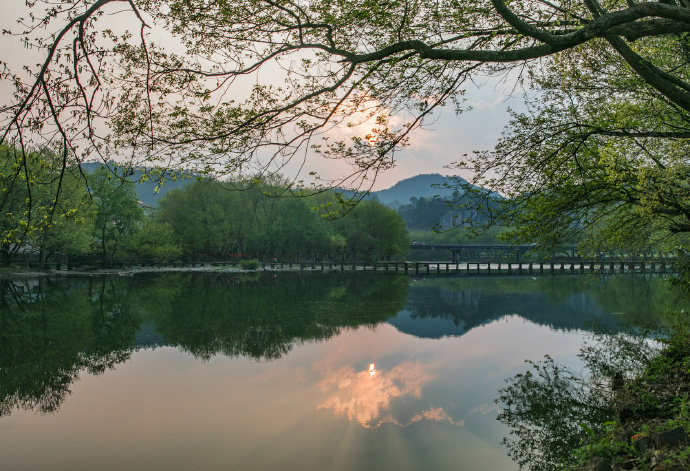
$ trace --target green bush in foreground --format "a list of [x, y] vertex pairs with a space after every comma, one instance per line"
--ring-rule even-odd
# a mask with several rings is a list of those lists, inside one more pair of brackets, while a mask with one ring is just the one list
[[647, 364], [643, 372], [631, 380], [623, 383], [615, 390], [610, 403], [612, 408], [611, 420], [604, 423], [599, 433], [593, 434], [574, 454], [580, 466], [575, 469], [587, 469], [596, 465], [615, 470], [621, 469], [671, 471], [688, 469], [690, 462], [690, 330], [686, 317], [684, 325], [680, 323], [674, 327], [661, 350]]
[[252, 260], [242, 260], [240, 263], [240, 268], [244, 270], [255, 270], [259, 269], [261, 265], [259, 261], [254, 259], [250, 259]]
[[538, 362], [529, 362], [530, 369], [507, 380], [507, 386], [500, 390], [497, 402], [502, 409], [497, 418], [509, 427], [509, 435], [502, 441], [508, 448], [509, 454], [521, 469], [546, 471], [557, 470], [646, 470], [671, 471], [688, 469], [690, 453], [690, 329], [686, 313], [656, 347], [643, 336], [626, 334], [596, 336], [582, 348], [580, 356], [585, 366], [584, 372], [571, 369], [557, 363], [549, 356]]

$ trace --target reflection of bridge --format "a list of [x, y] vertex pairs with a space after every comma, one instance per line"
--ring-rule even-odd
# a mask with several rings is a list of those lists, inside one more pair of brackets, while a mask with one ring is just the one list
[[[492, 244], [430, 244], [417, 242], [413, 242], [409, 248], [416, 250], [449, 250], [452, 255], [452, 263], [456, 263], [463, 260], [476, 260], [480, 259], [495, 260], [506, 260], [513, 259], [519, 263], [526, 253], [539, 253], [540, 247], [536, 244], [522, 245]], [[550, 258], [564, 256], [568, 258], [576, 258], [577, 250], [575, 244], [558, 248], [550, 253]]]

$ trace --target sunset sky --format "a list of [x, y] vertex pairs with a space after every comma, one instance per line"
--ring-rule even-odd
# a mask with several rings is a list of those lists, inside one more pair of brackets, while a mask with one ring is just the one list
[[[372, 190], [378, 190], [390, 187], [400, 180], [424, 173], [459, 174], [466, 178], [471, 176], [446, 167], [462, 158], [462, 155], [477, 150], [485, 150], [493, 147], [509, 119], [508, 108], [522, 109], [522, 89], [514, 87], [514, 80], [501, 80], [485, 78], [480, 78], [473, 83], [468, 83], [466, 90], [466, 104], [472, 108], [458, 116], [450, 109], [444, 109], [436, 113], [424, 129], [418, 129], [412, 135], [409, 146], [396, 154], [396, 167], [378, 176]], [[0, 60], [13, 65], [39, 62], [41, 56], [20, 46], [17, 42], [6, 37], [0, 36], [0, 48], [3, 52]], [[15, 19], [26, 14], [25, 0], [3, 0], [4, 15], [0, 19], [0, 28], [16, 27]], [[331, 161], [321, 161], [313, 166], [325, 177], [334, 177], [342, 165]], [[0, 92], [5, 99], [10, 92], [5, 83], [1, 85]], [[113, 18], [122, 18], [124, 22], [127, 17], [123, 15], [117, 15]]]

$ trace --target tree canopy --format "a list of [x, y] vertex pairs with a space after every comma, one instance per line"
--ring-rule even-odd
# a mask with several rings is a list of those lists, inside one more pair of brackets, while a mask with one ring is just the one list
[[[685, 242], [690, 231], [690, 129], [687, 110], [659, 92], [632, 68], [626, 67], [626, 58], [614, 52], [602, 41], [594, 41], [554, 60], [531, 73], [532, 83], [538, 94], [528, 102], [528, 112], [514, 113], [513, 120], [493, 151], [476, 153], [471, 159], [477, 183], [482, 181], [510, 198], [491, 208], [498, 219], [516, 228], [513, 234], [523, 240], [543, 239], [554, 243], [581, 240], [601, 248], [658, 246], [664, 242], [672, 246]], [[635, 44], [639, 50], [655, 54], [655, 62], [689, 77], [687, 61], [690, 56], [690, 35], [677, 35], [674, 41], [664, 41], [658, 38]]]
[[[312, 1], [284, 0], [39, 0], [28, 3], [29, 13], [12, 33], [44, 55], [38, 66], [3, 62], [3, 76], [16, 90], [2, 109], [0, 142], [24, 150], [46, 145], [59, 151], [66, 166], [69, 158], [116, 157], [126, 165], [193, 167], [198, 172], [232, 175], [266, 173], [290, 169], [296, 187], [314, 184], [357, 186], [366, 190], [378, 173], [395, 164], [395, 150], [405, 145], [413, 129], [423, 125], [436, 108], [451, 104], [461, 110], [463, 84], [480, 74], [514, 74], [527, 86], [550, 91], [544, 103], [534, 108], [534, 119], [517, 119], [514, 133], [536, 125], [538, 133], [520, 134], [529, 151], [508, 149], [508, 139], [498, 153], [536, 159], [531, 163], [500, 161], [488, 169], [511, 170], [536, 166], [547, 175], [567, 156], [580, 152], [583, 135], [604, 150], [614, 140], [613, 149], [599, 158], [619, 177], [617, 154], [637, 167], [636, 156], [651, 160], [671, 150], [682, 156], [689, 135], [690, 79], [688, 72], [690, 9], [687, 0], [644, 2], [629, 0], [506, 1], [502, 0], [377, 1], [329, 0]], [[345, 160], [351, 170], [334, 181], [320, 181], [310, 163], [314, 157]], [[680, 184], [650, 197], [663, 213], [668, 195], [685, 188], [687, 177], [667, 162], [655, 166]], [[590, 166], [575, 162], [575, 170], [582, 179], [591, 177]], [[578, 119], [594, 109], [600, 111], [594, 119]], [[611, 198], [628, 198], [625, 188], [619, 196], [603, 190]], [[655, 175], [641, 179], [654, 186]], [[671, 226], [684, 228], [686, 223], [676, 220]], [[588, 195], [592, 188], [577, 187]]]
[[363, 201], [348, 213], [332, 220], [321, 214], [336, 203], [332, 193], [325, 193], [307, 198], [282, 198], [265, 196], [279, 192], [282, 188], [263, 183], [245, 184], [243, 191], [237, 191], [243, 184], [237, 181], [233, 185], [215, 180], [200, 180], [184, 188], [171, 191], [161, 201], [156, 220], [169, 226], [174, 237], [179, 243], [185, 256], [213, 258], [253, 256], [262, 259], [277, 259], [282, 262], [321, 259], [361, 261], [372, 261], [402, 255], [410, 245], [405, 224], [396, 212], [375, 201]]

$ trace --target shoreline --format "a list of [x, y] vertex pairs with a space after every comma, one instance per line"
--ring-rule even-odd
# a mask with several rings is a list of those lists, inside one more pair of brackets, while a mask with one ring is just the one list
[[268, 269], [246, 270], [237, 267], [219, 266], [206, 266], [192, 267], [188, 266], [186, 267], [143, 267], [121, 268], [103, 268], [84, 270], [85, 269], [63, 270], [59, 270], [51, 269], [47, 270], [31, 269], [4, 269], [0, 270], [0, 279], [29, 278], [35, 277], [37, 278], [54, 277], [111, 275], [130, 276], [141, 273], [169, 273], [192, 272], [205, 272], [250, 273], [262, 271], [277, 271]]

